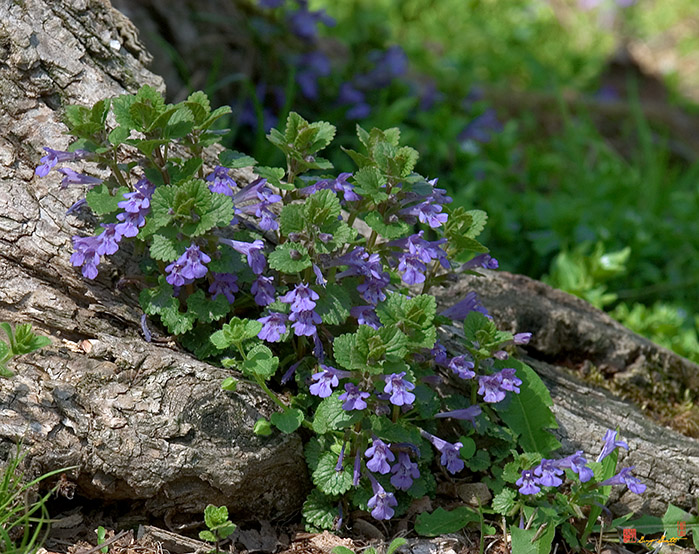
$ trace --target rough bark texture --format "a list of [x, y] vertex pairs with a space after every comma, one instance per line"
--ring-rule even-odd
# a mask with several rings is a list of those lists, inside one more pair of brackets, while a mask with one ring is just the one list
[[[534, 333], [522, 359], [540, 374], [550, 390], [559, 427], [554, 433], [562, 443], [564, 455], [583, 449], [588, 460], [594, 460], [600, 451], [605, 430], [619, 428], [630, 446], [629, 453], [621, 449], [620, 464], [635, 466], [634, 473], [649, 487], [641, 497], [619, 487], [614, 489], [611, 508], [615, 514], [636, 510], [661, 516], [670, 502], [689, 510], [694, 508], [699, 492], [699, 440], [687, 437], [658, 423], [634, 405], [615, 396], [608, 391], [583, 382], [575, 372], [593, 365], [620, 383], [629, 394], [634, 390], [645, 395], [658, 391], [661, 382], [663, 394], [679, 394], [686, 388], [696, 389], [699, 384], [699, 366], [631, 332], [605, 314], [580, 299], [523, 276], [500, 272], [487, 272], [484, 277], [462, 276], [457, 283], [436, 293], [442, 304], [448, 306], [463, 298], [468, 291], [476, 291], [502, 330]], [[459, 328], [451, 327], [444, 330], [453, 338], [464, 335]], [[451, 340], [450, 348], [458, 348], [458, 342]]]
[[[81, 494], [98, 498], [143, 500], [153, 514], [201, 512], [207, 503], [227, 504], [237, 516], [285, 517], [297, 510], [308, 486], [299, 437], [283, 435], [264, 440], [251, 433], [253, 421], [272, 410], [255, 389], [244, 387], [234, 395], [220, 391], [220, 382], [227, 372], [196, 361], [171, 346], [145, 343], [139, 336], [139, 314], [134, 293], [114, 289], [107, 264], [95, 282], [86, 281], [70, 264], [70, 236], [90, 234], [94, 221], [63, 214], [85, 192], [76, 188], [59, 191], [56, 172], [41, 180], [33, 175], [43, 146], [64, 150], [68, 143], [58, 109], [65, 103], [91, 104], [100, 99], [134, 91], [143, 83], [163, 88], [162, 80], [143, 67], [149, 58], [137, 41], [135, 28], [108, 3], [95, 0], [47, 1], [0, 2], [0, 163], [0, 321], [30, 322], [53, 339], [53, 346], [16, 364], [17, 378], [0, 382], [0, 441], [22, 440], [38, 472], [76, 464], [72, 473]], [[130, 261], [126, 252], [117, 263]]]

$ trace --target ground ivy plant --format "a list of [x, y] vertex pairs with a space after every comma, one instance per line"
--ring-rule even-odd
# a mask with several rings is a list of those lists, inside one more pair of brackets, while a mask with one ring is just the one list
[[[519, 520], [552, 519], [551, 509], [561, 511], [562, 522], [582, 516], [576, 507], [601, 500], [589, 491], [612, 483], [600, 468], [588, 467], [581, 453], [557, 460], [547, 458], [560, 446], [549, 430], [555, 427], [549, 392], [533, 370], [512, 356], [515, 346], [528, 343], [530, 334], [501, 332], [473, 292], [440, 313], [431, 290], [457, 272], [476, 272], [499, 267], [477, 238], [487, 221], [484, 211], [448, 208], [451, 198], [431, 180], [414, 172], [419, 153], [400, 143], [399, 129], [357, 129], [359, 149], [344, 149], [356, 166], [354, 173], [333, 174], [332, 165], [318, 154], [334, 140], [335, 127], [325, 122], [310, 123], [292, 112], [282, 130], [272, 129], [267, 139], [286, 155], [286, 167], [266, 167], [244, 154], [223, 149], [215, 161], [204, 151], [222, 137], [215, 125], [230, 109], [211, 110], [207, 97], [198, 91], [179, 104], [169, 105], [156, 90], [145, 86], [137, 93], [99, 102], [92, 107], [66, 107], [66, 123], [75, 140], [66, 153], [48, 148], [35, 173], [44, 178], [58, 163], [86, 161], [110, 173], [103, 179], [61, 166], [61, 187], [78, 184], [89, 190], [68, 212], [74, 214], [87, 207], [101, 220], [96, 235], [74, 237], [71, 261], [89, 280], [97, 277], [102, 257], [114, 254], [130, 238], [142, 254], [141, 277], [125, 281], [141, 283], [142, 329], [149, 341], [155, 324], [199, 357], [232, 369], [222, 388], [233, 391], [239, 378], [257, 383], [279, 408], [269, 419], [256, 422], [256, 434], [302, 432], [313, 489], [302, 510], [309, 529], [341, 529], [351, 511], [363, 510], [379, 521], [405, 515], [414, 499], [436, 495], [437, 483], [457, 476], [485, 482], [496, 495], [494, 505], [456, 519], [461, 527], [473, 520], [486, 529], [485, 517], [496, 512], [510, 517], [518, 530]], [[417, 524], [424, 534], [448, 527], [457, 513], [440, 509], [420, 517]], [[548, 502], [540, 487], [556, 487], [564, 472], [588, 484], [560, 489], [571, 502]], [[440, 342], [438, 328], [462, 322], [461, 346], [453, 353]], [[243, 184], [233, 171], [254, 165], [255, 179]], [[625, 468], [613, 481], [638, 489]]]

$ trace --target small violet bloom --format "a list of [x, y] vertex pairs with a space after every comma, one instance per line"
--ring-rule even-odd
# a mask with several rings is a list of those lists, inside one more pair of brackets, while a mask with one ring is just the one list
[[370, 393], [359, 390], [357, 386], [352, 383], [347, 383], [343, 386], [346, 392], [339, 395], [339, 400], [344, 402], [342, 408], [347, 411], [356, 410], [362, 410], [368, 407], [367, 406], [366, 399], [370, 397]]
[[462, 420], [467, 420], [471, 422], [475, 429], [476, 426], [475, 422], [475, 418], [482, 413], [481, 407], [477, 405], [473, 405], [468, 408], [447, 412], [443, 412], [435, 415], [436, 418], [452, 418]]
[[300, 312], [312, 310], [317, 306], [315, 301], [319, 299], [319, 295], [306, 284], [304, 283], [300, 283], [295, 286], [295, 288], [279, 298], [279, 301], [290, 304], [291, 310], [293, 312]]
[[490, 317], [487, 311], [480, 302], [480, 300], [475, 292], [472, 291], [467, 294], [463, 300], [440, 313], [441, 315], [457, 321], [464, 321], [471, 311], [477, 311], [488, 317]]
[[48, 153], [40, 159], [41, 164], [36, 168], [35, 172], [38, 177], [44, 177], [55, 167], [57, 163], [80, 160], [90, 156], [90, 152], [83, 150], [77, 150], [73, 152], [54, 150], [47, 147], [42, 148]]
[[266, 316], [257, 320], [264, 324], [257, 336], [262, 340], [270, 342], [276, 342], [280, 341], [282, 335], [287, 332], [286, 322], [288, 318], [286, 314], [273, 312]]
[[293, 322], [292, 325], [296, 336], [313, 336], [317, 331], [316, 326], [323, 322], [319, 314], [313, 310], [293, 312], [289, 316], [289, 320]]
[[194, 280], [205, 276], [208, 270], [204, 264], [208, 263], [212, 260], [208, 255], [201, 251], [197, 245], [191, 244], [180, 258], [166, 267], [165, 270], [168, 274], [166, 281], [174, 286], [181, 286], [193, 282]]
[[232, 197], [234, 194], [234, 188], [237, 188], [237, 184], [228, 174], [229, 168], [222, 166], [216, 166], [213, 172], [206, 176], [206, 180], [210, 183], [208, 188], [212, 192], [226, 195]]
[[610, 454], [618, 447], [628, 450], [628, 444], [623, 441], [616, 441], [617, 431], [607, 430], [605, 434], [604, 439], [605, 443], [599, 455], [596, 460], [598, 462], [602, 461], [605, 458]]
[[451, 360], [448, 364], [449, 369], [450, 369], [462, 379], [472, 379], [476, 375], [473, 369], [475, 365], [468, 355], [461, 355], [451, 359]]
[[557, 475], [564, 475], [564, 471], [560, 469], [554, 460], [542, 459], [540, 464], [534, 468], [533, 472], [538, 478], [538, 482], [540, 485], [552, 487], [557, 487], [561, 485], [563, 481]]
[[518, 393], [520, 392], [519, 386], [522, 384], [522, 381], [515, 376], [516, 370], [513, 368], [504, 368], [499, 372], [501, 377], [501, 384], [500, 386], [502, 390], [507, 391]]
[[390, 482], [396, 489], [406, 491], [412, 486], [413, 480], [419, 478], [420, 474], [417, 463], [411, 461], [411, 460], [407, 452], [399, 452], [398, 457], [398, 461], [391, 469], [392, 476]]
[[83, 184], [94, 185], [102, 183], [102, 179], [82, 174], [80, 174], [69, 168], [61, 168], [57, 170], [64, 175], [64, 177], [61, 182], [60, 188], [61, 190], [72, 184]]
[[249, 266], [256, 275], [262, 274], [266, 266], [266, 258], [262, 252], [265, 246], [263, 241], [258, 239], [251, 243], [229, 239], [219, 239], [220, 242], [231, 247], [238, 252], [245, 255]]
[[559, 468], [568, 468], [578, 474], [579, 480], [583, 483], [589, 481], [594, 476], [594, 472], [590, 468], [586, 466], [587, 460], [582, 455], [583, 451], [578, 451], [572, 455], [557, 461], [556, 464]]
[[443, 440], [421, 429], [421, 435], [432, 443], [433, 445], [441, 454], [440, 462], [450, 473], [455, 474], [462, 470], [465, 465], [464, 461], [460, 458], [460, 449], [464, 446], [460, 441], [453, 444]]
[[95, 279], [98, 273], [97, 267], [100, 260], [100, 255], [97, 250], [101, 247], [101, 242], [100, 238], [95, 236], [83, 237], [74, 236], [72, 239], [73, 247], [73, 253], [70, 258], [71, 264], [75, 267], [82, 266], [82, 273], [85, 278], [90, 279]]
[[537, 494], [541, 489], [537, 485], [537, 481], [532, 470], [523, 470], [520, 478], [514, 483], [519, 486], [519, 491], [521, 494], [530, 495]]
[[600, 482], [597, 486], [604, 486], [625, 484], [632, 493], [641, 494], [647, 489], [646, 485], [641, 483], [637, 478], [633, 477], [630, 473], [634, 466], [622, 468], [618, 474], [604, 481]]
[[371, 497], [368, 502], [368, 506], [371, 510], [372, 517], [377, 520], [388, 520], [392, 518], [395, 512], [393, 508], [398, 503], [393, 493], [385, 491], [383, 487], [370, 474], [374, 496]]
[[111, 255], [117, 252], [120, 240], [123, 236], [120, 226], [114, 223], [100, 225], [104, 230], [98, 237], [100, 244], [97, 249], [97, 253], [101, 255]]
[[381, 327], [380, 321], [375, 311], [375, 307], [371, 305], [367, 305], [363, 306], [355, 306], [350, 309], [350, 315], [356, 318], [359, 325], [367, 325], [373, 329], [377, 329]]
[[406, 372], [399, 373], [394, 373], [384, 377], [386, 385], [384, 386], [383, 392], [391, 395], [389, 400], [393, 405], [397, 406], [412, 405], [415, 400], [415, 394], [407, 392], [416, 388], [414, 384], [404, 379]]
[[502, 387], [502, 377], [501, 373], [497, 373], [490, 375], [482, 375], [478, 377], [479, 387], [478, 394], [482, 395], [485, 402], [494, 403], [500, 402], [505, 398], [506, 394]]
[[213, 281], [208, 288], [208, 292], [212, 294], [212, 298], [215, 299], [220, 295], [224, 295], [230, 304], [233, 304], [235, 300], [235, 293], [239, 291], [237, 283], [237, 275], [226, 273], [212, 273], [213, 277]]
[[391, 462], [395, 460], [395, 456], [390, 449], [391, 445], [385, 443], [379, 439], [373, 439], [371, 447], [365, 451], [365, 456], [371, 458], [367, 463], [367, 468], [371, 471], [382, 474], [390, 473], [391, 469], [388, 462]]
[[339, 378], [346, 378], [351, 376], [350, 372], [340, 370], [323, 364], [319, 364], [321, 371], [313, 375], [312, 379], [317, 382], [310, 386], [310, 393], [321, 398], [328, 398], [332, 393], [334, 388], [339, 385]]
[[532, 333], [526, 332], [522, 333], [519, 333], [515, 334], [513, 338], [514, 344], [519, 345], [525, 345], [529, 343], [532, 337]]
[[255, 302], [260, 306], [266, 306], [275, 301], [275, 296], [276, 290], [273, 282], [274, 280], [272, 276], [267, 276], [259, 275], [251, 285], [251, 294], [253, 294]]
[[472, 259], [464, 264], [463, 263], [462, 270], [473, 269], [480, 267], [486, 269], [498, 269], [499, 265], [498, 260], [492, 257], [488, 254], [481, 254], [476, 256]]

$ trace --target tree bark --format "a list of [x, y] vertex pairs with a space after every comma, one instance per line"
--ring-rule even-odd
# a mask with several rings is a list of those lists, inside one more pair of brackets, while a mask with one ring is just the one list
[[[53, 339], [53, 346], [18, 361], [16, 378], [0, 382], [0, 440], [5, 442], [21, 440], [35, 469], [42, 472], [73, 465], [78, 467], [70, 473], [81, 495], [109, 500], [122, 499], [141, 500], [152, 514], [201, 512], [208, 503], [227, 504], [233, 517], [285, 517], [297, 511], [306, 494], [308, 481], [299, 437], [278, 434], [266, 439], [252, 434], [253, 422], [273, 409], [256, 388], [242, 385], [236, 394], [222, 392], [220, 382], [230, 372], [196, 361], [173, 345], [146, 343], [140, 336], [138, 302], [132, 290], [116, 290], [105, 262], [96, 281], [87, 281], [70, 265], [71, 236], [89, 234], [96, 222], [64, 213], [85, 192], [78, 187], [60, 191], [56, 172], [41, 180], [33, 174], [44, 146], [63, 150], [69, 145], [60, 116], [60, 106], [73, 103], [90, 105], [100, 99], [134, 91], [144, 83], [163, 89], [163, 82], [143, 66], [150, 59], [136, 38], [136, 28], [107, 2], [95, 0], [68, 0], [61, 2], [30, 0], [0, 3], [0, 90], [3, 100], [0, 117], [0, 321], [29, 322]], [[120, 253], [116, 263], [129, 264], [129, 253]]]

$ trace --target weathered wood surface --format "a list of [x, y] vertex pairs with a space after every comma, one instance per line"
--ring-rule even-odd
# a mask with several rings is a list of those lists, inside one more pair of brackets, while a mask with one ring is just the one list
[[[0, 382], [0, 442], [22, 439], [36, 472], [77, 465], [71, 474], [78, 485], [78, 494], [99, 498], [142, 500], [153, 514], [201, 512], [207, 503], [227, 504], [238, 517], [284, 517], [297, 511], [308, 483], [299, 437], [277, 435], [265, 440], [252, 434], [252, 423], [272, 409], [255, 388], [244, 386], [235, 394], [221, 392], [219, 383], [229, 372], [199, 362], [167, 345], [147, 344], [141, 337], [135, 291], [114, 289], [109, 263], [103, 264], [97, 281], [86, 281], [70, 264], [71, 236], [90, 234], [95, 221], [64, 213], [85, 192], [78, 187], [59, 191], [60, 175], [54, 172], [42, 180], [33, 175], [44, 145], [63, 150], [69, 143], [57, 109], [68, 102], [89, 105], [100, 99], [132, 91], [147, 83], [163, 89], [162, 80], [143, 67], [148, 57], [135, 39], [136, 29], [107, 3], [96, 0], [45, 1], [29, 0], [21, 2], [0, 2], [0, 182], [0, 320], [31, 323], [53, 339], [53, 346], [16, 364], [17, 378]], [[128, 251], [118, 254], [117, 263], [129, 263]]]
[[[99, 0], [74, 0], [57, 3], [30, 0], [0, 4], [0, 86], [3, 99], [0, 120], [0, 320], [31, 322], [53, 338], [54, 345], [17, 363], [18, 378], [0, 383], [0, 441], [7, 443], [22, 437], [37, 472], [74, 464], [78, 494], [100, 498], [139, 500], [154, 514], [198, 512], [209, 502], [228, 505], [234, 517], [283, 517], [299, 510], [308, 482], [297, 436], [261, 439], [250, 432], [252, 422], [272, 409], [254, 389], [243, 386], [237, 394], [222, 393], [218, 385], [227, 372], [200, 362], [168, 345], [147, 344], [140, 336], [138, 308], [133, 290], [115, 290], [106, 262], [97, 281], [87, 283], [69, 263], [71, 235], [89, 233], [95, 221], [63, 214], [84, 192], [73, 188], [59, 192], [57, 176], [35, 179], [33, 172], [44, 145], [62, 149], [68, 144], [57, 110], [63, 103], [89, 103], [149, 83], [162, 88], [162, 82], [142, 66], [147, 59], [129, 22]], [[445, 306], [467, 290], [476, 289], [495, 317], [505, 328], [534, 332], [529, 361], [551, 385], [559, 427], [558, 433], [567, 452], [582, 448], [590, 460], [596, 457], [605, 430], [619, 425], [632, 450], [621, 461], [636, 466], [636, 474], [649, 486], [642, 498], [628, 493], [614, 499], [616, 512], [641, 507], [651, 513], [662, 513], [670, 502], [688, 509], [699, 492], [699, 443], [656, 424], [631, 405], [580, 382], [563, 369], [590, 363], [629, 382], [654, 383], [649, 367], [676, 378], [676, 388], [697, 387], [697, 367], [643, 340], [578, 300], [526, 278], [501, 273], [485, 279], [464, 278], [444, 298]], [[128, 252], [120, 252], [114, 263], [129, 265]]]

